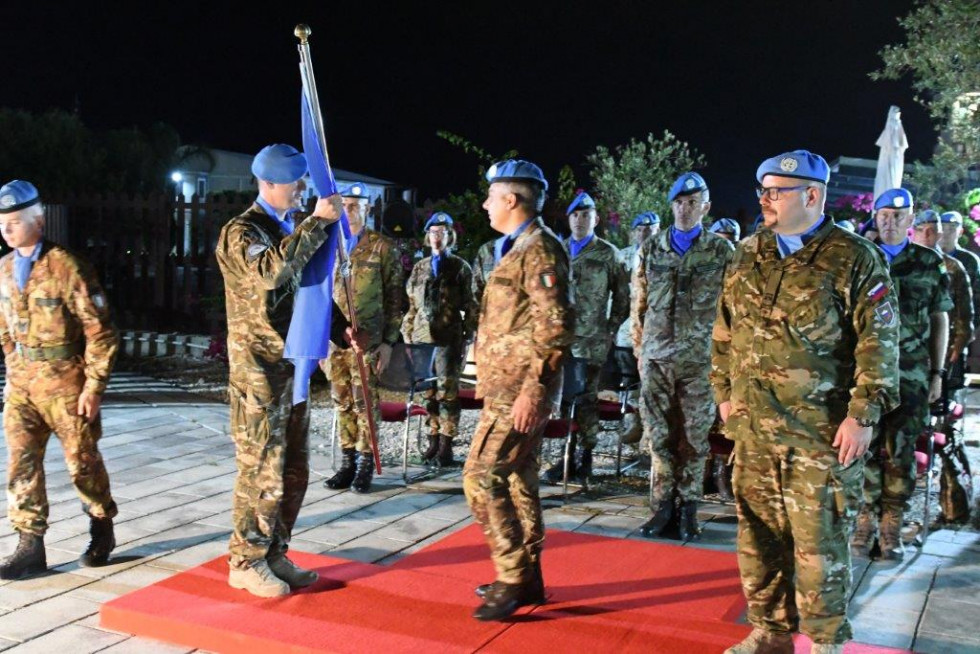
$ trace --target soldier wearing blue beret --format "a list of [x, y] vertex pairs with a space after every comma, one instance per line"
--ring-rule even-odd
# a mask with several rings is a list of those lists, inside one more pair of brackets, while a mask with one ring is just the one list
[[[976, 254], [960, 245], [964, 232], [963, 217], [958, 211], [949, 211], [941, 214], [940, 218], [943, 228], [939, 243], [943, 252], [954, 257], [963, 265], [970, 282], [974, 310], [973, 315], [975, 332], [980, 333], [980, 258]], [[962, 360], [953, 368], [958, 371], [964, 365]]]
[[897, 321], [894, 308], [895, 297], [884, 261], [872, 243], [836, 226], [824, 213], [830, 170], [824, 158], [802, 149], [767, 158], [757, 169], [758, 195], [765, 226], [738, 245], [723, 287], [712, 335], [712, 382], [727, 437], [734, 440], [733, 488], [738, 515], [737, 554], [752, 633], [726, 653], [793, 652], [792, 634], [798, 630], [813, 639], [813, 653], [839, 654], [852, 634], [847, 614], [851, 577], [848, 537], [860, 504], [864, 460], [879, 416], [897, 405]]
[[699, 173], [687, 172], [678, 177], [668, 192], [674, 223], [669, 229], [646, 241], [636, 254], [631, 283], [631, 338], [641, 377], [641, 412], [645, 439], [651, 446], [651, 519], [640, 528], [643, 536], [656, 537], [666, 533], [667, 524], [678, 523], [681, 540], [697, 540], [701, 534], [696, 511], [703, 492], [703, 475], [709, 451], [708, 434], [716, 416], [708, 379], [711, 323], [724, 272], [734, 249], [727, 240], [704, 229], [702, 223], [711, 207], [708, 186]]
[[740, 227], [737, 221], [731, 218], [721, 218], [713, 223], [708, 230], [725, 238], [731, 242], [736, 243], [740, 240]]

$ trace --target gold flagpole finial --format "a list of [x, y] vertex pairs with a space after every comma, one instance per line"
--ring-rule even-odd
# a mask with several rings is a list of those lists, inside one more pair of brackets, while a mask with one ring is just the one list
[[308, 25], [304, 24], [298, 24], [294, 30], [294, 34], [299, 40], [302, 45], [306, 45], [311, 34], [312, 30]]

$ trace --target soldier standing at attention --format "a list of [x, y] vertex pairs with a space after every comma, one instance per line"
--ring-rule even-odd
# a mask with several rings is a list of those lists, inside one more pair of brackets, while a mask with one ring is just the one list
[[[340, 190], [352, 235], [346, 243], [351, 264], [351, 282], [359, 330], [367, 338], [369, 391], [377, 399], [378, 377], [388, 366], [393, 346], [399, 339], [402, 316], [403, 273], [394, 245], [390, 239], [365, 226], [370, 206], [370, 199], [365, 186], [359, 182]], [[329, 370], [323, 360], [320, 365], [329, 376], [334, 409], [338, 412], [338, 424], [343, 458], [337, 473], [323, 483], [330, 489], [350, 489], [359, 493], [368, 493], [374, 473], [374, 461], [359, 371], [354, 353], [348, 349], [332, 347], [329, 357]], [[338, 266], [334, 286], [334, 299], [343, 309], [348, 320], [346, 297]], [[376, 400], [373, 404], [375, 425], [381, 425], [380, 405]]]
[[[975, 253], [960, 246], [959, 241], [963, 234], [963, 217], [959, 212], [949, 211], [941, 214], [942, 232], [939, 240], [939, 244], [943, 252], [954, 257], [963, 265], [970, 283], [973, 303], [973, 318], [974, 334], [980, 332], [980, 258]], [[948, 378], [951, 384], [951, 390], [957, 390], [963, 387], [965, 380], [966, 364], [965, 358], [962, 354], [949, 361], [950, 373]]]
[[472, 271], [472, 286], [474, 297], [479, 307], [486, 284], [486, 281], [496, 265], [495, 252], [495, 242], [503, 238], [486, 242], [480, 246], [475, 257], [471, 267]]
[[[597, 410], [599, 377], [618, 329], [629, 313], [630, 294], [629, 283], [618, 249], [611, 243], [594, 235], [598, 219], [595, 202], [587, 193], [582, 192], [575, 198], [566, 211], [571, 235], [564, 243], [571, 256], [573, 299], [575, 306], [575, 339], [571, 350], [572, 356], [587, 360], [584, 393], [580, 398], [575, 416], [580, 429], [580, 447], [570, 465], [570, 473], [585, 485], [591, 475], [593, 450], [597, 442], [599, 423]], [[550, 483], [559, 483], [564, 476], [564, 456], [550, 467], [545, 476]]]
[[106, 297], [91, 266], [76, 255], [44, 238], [44, 214], [37, 189], [29, 182], [15, 179], [0, 188], [0, 227], [7, 245], [14, 249], [0, 260], [0, 340], [6, 363], [4, 430], [8, 456], [7, 481], [8, 520], [19, 535], [19, 543], [12, 555], [0, 562], [0, 579], [20, 579], [43, 573], [47, 568], [43, 539], [47, 528], [48, 507], [43, 466], [46, 445], [53, 430], [61, 442], [69, 476], [90, 519], [91, 541], [78, 562], [84, 567], [105, 565], [115, 545], [112, 518], [117, 515], [117, 507], [111, 496], [108, 475], [97, 444], [101, 436], [100, 404], [118, 349], [118, 334], [110, 319]]
[[[638, 251], [648, 239], [657, 235], [660, 230], [660, 217], [652, 211], [639, 214], [631, 222], [630, 245], [620, 250], [620, 258], [624, 266], [628, 283], [630, 282], [633, 268]], [[620, 326], [616, 338], [616, 346], [621, 347], [633, 347], [630, 334], [632, 322], [628, 313], [626, 318]]]
[[[230, 417], [238, 470], [233, 497], [233, 529], [229, 546], [229, 585], [261, 597], [288, 595], [290, 589], [308, 586], [316, 581], [317, 573], [298, 568], [286, 556], [290, 537], [307, 489], [309, 474], [309, 415], [307, 402], [292, 404], [293, 365], [282, 357], [293, 310], [293, 302], [304, 266], [327, 239], [326, 226], [340, 218], [340, 197], [321, 198], [310, 217], [295, 213], [301, 206], [307, 163], [304, 155], [288, 145], [278, 144], [265, 147], [253, 160], [252, 171], [259, 183], [259, 197], [245, 213], [228, 221], [219, 234], [216, 255], [224, 280], [228, 331]], [[331, 341], [344, 348], [353, 336], [341, 310], [335, 304], [332, 310]]]
[[[703, 177], [690, 171], [677, 178], [668, 193], [675, 225], [646, 242], [637, 254], [632, 275], [631, 311], [633, 348], [638, 361], [641, 380], [641, 412], [645, 439], [651, 446], [650, 500], [653, 517], [640, 528], [646, 537], [659, 537], [677, 510], [681, 540], [698, 539], [697, 504], [703, 494], [703, 476], [709, 449], [708, 435], [716, 415], [708, 378], [710, 366], [710, 329], [725, 270], [732, 256], [733, 244], [701, 227], [710, 208], [709, 191]], [[679, 504], [675, 509], [675, 494]]]
[[798, 630], [813, 639], [813, 654], [839, 654], [853, 634], [845, 613], [852, 583], [847, 539], [860, 504], [864, 456], [880, 415], [898, 405], [898, 316], [885, 262], [873, 244], [837, 226], [823, 213], [830, 170], [823, 157], [799, 149], [764, 161], [756, 172], [765, 227], [739, 244], [726, 276], [712, 335], [712, 383], [727, 436], [735, 441], [733, 484], [738, 517], [737, 554], [752, 632], [744, 641], [726, 650], [726, 654], [793, 654], [792, 634]]
[[738, 222], [731, 218], [721, 218], [716, 221], [710, 226], [709, 231], [718, 235], [733, 243], [738, 243], [740, 239], [740, 234], [741, 230]]
[[426, 343], [435, 345], [435, 371], [438, 378], [436, 386], [425, 391], [430, 430], [428, 450], [423, 454], [423, 460], [445, 467], [453, 464], [452, 443], [457, 434], [460, 411], [458, 396], [460, 374], [465, 345], [474, 335], [478, 317], [478, 308], [473, 295], [471, 267], [464, 260], [452, 253], [456, 240], [452, 217], [444, 212], [433, 213], [425, 225], [425, 239], [433, 253], [415, 264], [407, 284], [408, 309], [403, 319], [401, 330], [406, 344]]
[[539, 167], [523, 160], [506, 160], [491, 166], [486, 175], [490, 185], [484, 205], [492, 228], [504, 235], [499, 263], [489, 276], [482, 301], [476, 345], [478, 370], [477, 396], [485, 399], [463, 474], [463, 488], [468, 503], [487, 540], [496, 572], [495, 582], [476, 588], [484, 603], [473, 614], [479, 620], [504, 620], [521, 606], [545, 601], [540, 559], [544, 534], [537, 480], [542, 429], [550, 413], [558, 407], [562, 378], [562, 363], [574, 338], [568, 255], [559, 239], [545, 227], [540, 216], [548, 186]]
[[953, 307], [948, 291], [949, 281], [941, 256], [935, 250], [911, 243], [907, 235], [913, 221], [913, 197], [905, 188], [885, 190], [874, 202], [875, 220], [879, 233], [879, 246], [888, 261], [890, 277], [897, 291], [900, 326], [900, 405], [894, 410], [883, 415], [875, 443], [865, 469], [864, 500], [852, 540], [852, 555], [868, 556], [877, 530], [882, 559], [901, 561], [905, 553], [900, 534], [907, 503], [915, 484], [915, 443], [928, 425], [930, 404], [940, 398], [949, 331], [948, 313]]

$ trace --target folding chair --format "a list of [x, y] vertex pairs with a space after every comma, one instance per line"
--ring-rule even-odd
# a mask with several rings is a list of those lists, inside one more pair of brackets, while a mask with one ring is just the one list
[[572, 444], [573, 435], [578, 435], [579, 427], [575, 419], [575, 414], [577, 405], [585, 393], [588, 359], [569, 357], [563, 366], [562, 407], [563, 416], [567, 412], [567, 416], [560, 418], [548, 420], [544, 428], [542, 445], [545, 439], [565, 438], [563, 462], [563, 502], [567, 503], [570, 465], [571, 459], [573, 455]]
[[410, 422], [412, 417], [418, 417], [418, 433], [420, 438], [422, 430], [421, 420], [423, 416], [427, 416], [428, 412], [425, 408], [415, 403], [415, 396], [416, 392], [433, 388], [438, 377], [434, 374], [434, 358], [436, 346], [429, 344], [412, 344], [407, 346], [408, 361], [411, 372], [408, 394], [404, 405], [399, 405], [398, 412], [393, 412], [393, 417], [404, 419], [403, 450], [403, 479], [407, 484], [416, 479], [409, 479], [408, 472], [408, 457], [410, 434]]
[[[618, 402], [599, 400], [597, 410], [599, 420], [622, 423], [627, 414], [636, 412], [637, 408], [629, 404], [629, 394], [640, 387], [640, 380], [637, 361], [630, 347], [615, 346], [610, 351], [603, 368], [600, 386], [604, 390], [608, 389], [616, 391], [619, 398]], [[616, 464], [616, 478], [620, 479], [622, 472], [622, 455], [623, 449], [622, 434], [617, 442]], [[633, 463], [628, 468], [634, 467], [637, 463]]]

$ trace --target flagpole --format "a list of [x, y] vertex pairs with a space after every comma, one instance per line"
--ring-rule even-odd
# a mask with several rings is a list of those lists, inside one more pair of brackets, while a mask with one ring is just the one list
[[[323, 123], [308, 42], [311, 31], [310, 27], [304, 24], [298, 24], [294, 30], [294, 34], [299, 40], [300, 69], [303, 87], [317, 139], [332, 181], [334, 181], [330, 164]], [[375, 422], [373, 408], [374, 404], [369, 385], [369, 372], [362, 352], [356, 350], [355, 354], [367, 418], [370, 439], [376, 470], [379, 476], [382, 472], [380, 453], [377, 437], [377, 426]], [[351, 278], [351, 264], [346, 245], [344, 231], [338, 224], [338, 251], [340, 258], [340, 271], [346, 297], [351, 326], [356, 333], [358, 325]]]

